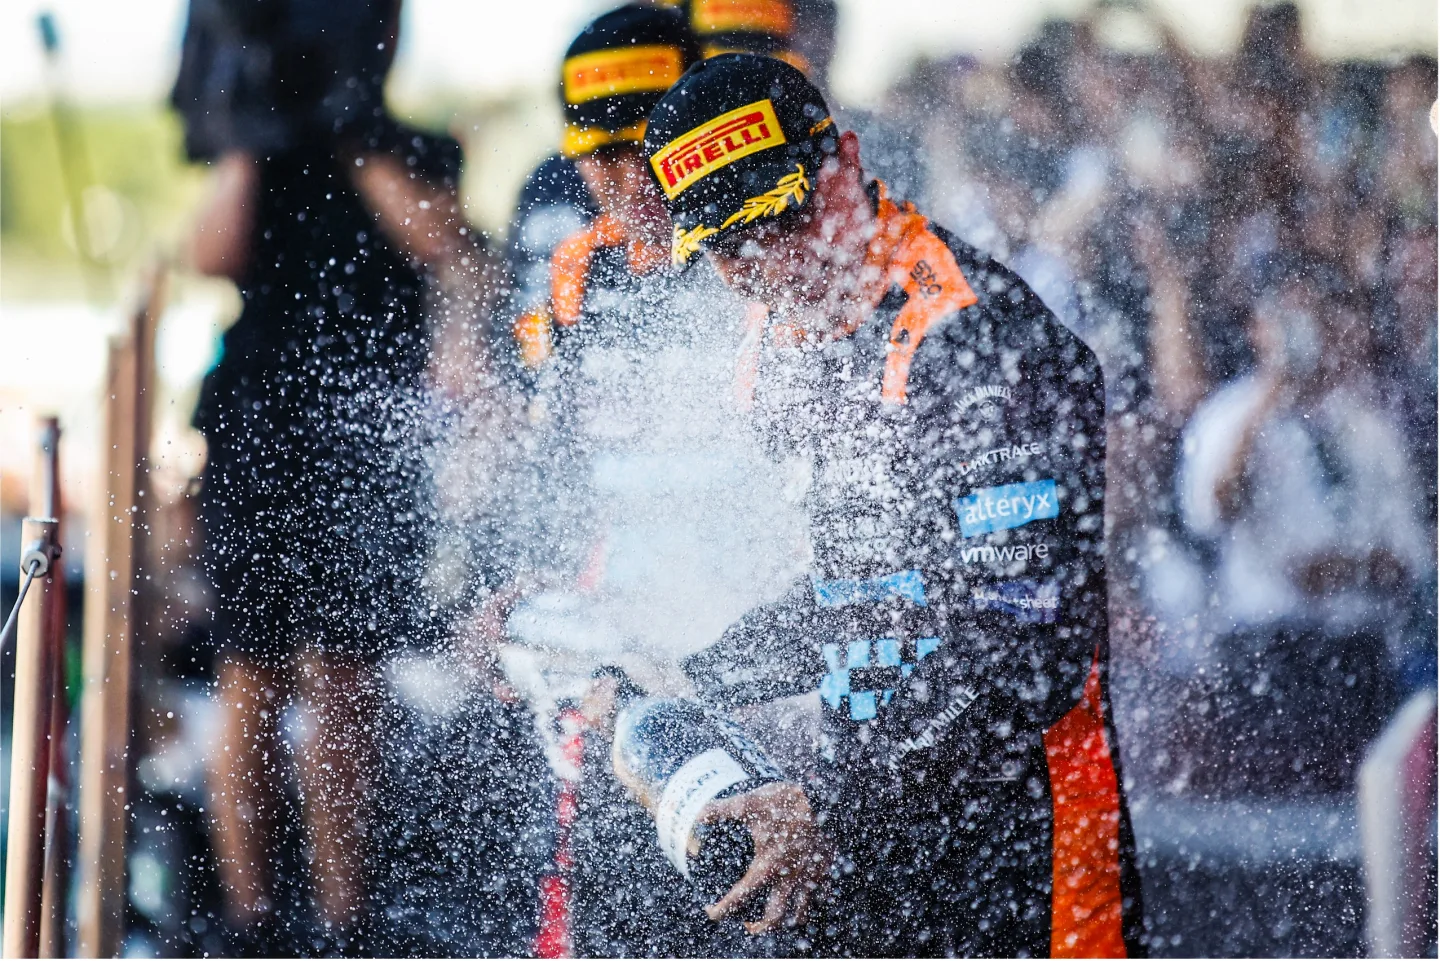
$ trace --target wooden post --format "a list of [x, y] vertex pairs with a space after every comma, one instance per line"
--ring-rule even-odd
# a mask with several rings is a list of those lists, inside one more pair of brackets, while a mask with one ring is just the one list
[[159, 266], [149, 276], [139, 308], [133, 313], [129, 338], [111, 343], [104, 403], [102, 466], [105, 474], [93, 520], [86, 569], [80, 762], [78, 863], [80, 887], [76, 910], [78, 926], [77, 954], [82, 957], [109, 957], [118, 954], [123, 941], [126, 900], [125, 843], [128, 823], [131, 657], [134, 593], [138, 583], [136, 561], [143, 527], [140, 515], [149, 449], [154, 334], [164, 300], [165, 271]]
[[58, 557], [57, 522], [49, 518], [26, 518], [23, 523], [22, 573], [37, 559], [42, 562], [19, 614], [16, 642], [16, 671], [12, 736], [3, 950], [5, 958], [38, 957], [41, 919], [51, 707], [53, 698], [53, 618], [57, 609], [51, 597], [57, 586], [51, 575]]
[[[68, 617], [64, 566], [57, 563], [52, 572], [56, 587], [50, 598], [56, 609], [51, 621], [56, 636], [51, 637], [53, 670], [49, 773], [48, 780], [40, 949], [41, 957], [64, 957], [65, 951], [66, 900], [72, 859], [70, 823], [71, 785], [67, 731], [69, 722], [67, 643]], [[37, 455], [31, 479], [30, 515], [57, 519], [56, 542], [64, 544], [63, 512], [59, 455], [60, 428], [58, 418], [48, 417], [40, 419]]]

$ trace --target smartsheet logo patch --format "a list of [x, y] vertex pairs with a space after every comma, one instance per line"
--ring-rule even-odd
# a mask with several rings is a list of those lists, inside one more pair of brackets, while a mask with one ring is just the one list
[[1056, 518], [1059, 512], [1056, 485], [1053, 478], [1039, 481], [1007, 485], [979, 489], [953, 502], [960, 525], [962, 537], [968, 538], [1002, 530], [1021, 527], [1038, 520]]

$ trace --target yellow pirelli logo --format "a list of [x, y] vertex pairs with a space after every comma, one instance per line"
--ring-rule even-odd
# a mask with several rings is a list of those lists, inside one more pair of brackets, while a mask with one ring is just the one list
[[650, 163], [668, 199], [672, 200], [694, 183], [714, 172], [750, 154], [787, 143], [771, 103], [768, 98], [725, 113], [673, 140], [651, 157]]
[[788, 37], [793, 26], [793, 11], [790, 3], [785, 0], [695, 0], [692, 12], [692, 28], [701, 35], [737, 32], [756, 32]]
[[665, 45], [645, 45], [623, 48], [601, 50], [580, 54], [565, 61], [563, 71], [565, 100], [571, 104], [582, 104], [598, 98], [632, 93], [668, 90], [684, 72], [680, 49]]

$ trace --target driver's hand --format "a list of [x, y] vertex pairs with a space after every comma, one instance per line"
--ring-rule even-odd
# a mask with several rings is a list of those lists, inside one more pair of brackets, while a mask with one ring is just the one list
[[744, 923], [748, 933], [757, 934], [772, 930], [782, 923], [798, 924], [804, 921], [809, 902], [826, 874], [828, 863], [807, 797], [796, 783], [781, 782], [708, 804], [699, 817], [700, 824], [729, 819], [742, 822], [750, 829], [754, 845], [754, 856], [745, 874], [720, 901], [704, 909], [713, 922], [729, 916], [760, 893], [766, 893], [765, 908], [760, 920]]
[[519, 699], [517, 694], [505, 679], [499, 660], [499, 650], [507, 640], [506, 623], [514, 607], [527, 593], [526, 585], [512, 583], [491, 595], [457, 632], [457, 646], [462, 666], [489, 683], [494, 694], [502, 701], [513, 703]]

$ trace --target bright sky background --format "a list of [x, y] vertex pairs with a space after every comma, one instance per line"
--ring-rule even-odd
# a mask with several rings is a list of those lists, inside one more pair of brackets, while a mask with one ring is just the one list
[[[551, 84], [559, 55], [581, 22], [613, 4], [598, 0], [407, 0], [401, 54], [394, 83], [407, 99], [435, 89], [489, 96], [518, 88], [540, 89]], [[37, 12], [47, 7], [56, 13], [65, 46], [64, 76], [74, 96], [87, 101], [155, 100], [164, 96], [173, 73], [185, 13], [185, 0], [4, 0], [0, 5], [0, 99], [13, 100], [38, 90], [43, 67], [34, 23]], [[840, 0], [843, 13], [835, 83], [840, 100], [870, 102], [917, 54], [965, 51], [985, 56], [1004, 56], [1047, 15], [1071, 13], [1092, 5], [1085, 0]], [[1435, 0], [1302, 0], [1308, 33], [1315, 48], [1329, 55], [1436, 49], [1437, 7]], [[1186, 41], [1200, 50], [1221, 50], [1235, 43], [1248, 0], [1153, 0]]]

